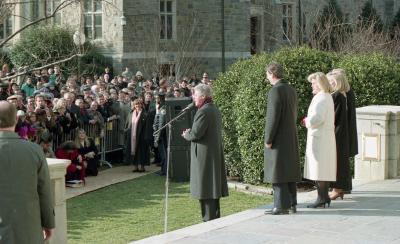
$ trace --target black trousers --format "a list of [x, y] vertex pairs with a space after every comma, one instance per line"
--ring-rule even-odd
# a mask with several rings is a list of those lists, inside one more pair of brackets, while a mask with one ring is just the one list
[[274, 206], [275, 208], [284, 209], [288, 209], [292, 206], [298, 205], [297, 204], [297, 190], [296, 183], [294, 182], [290, 182], [286, 183], [273, 183], [272, 186], [273, 186]]
[[220, 204], [219, 199], [201, 199], [199, 200], [201, 208], [202, 218], [204, 222], [218, 218], [220, 218]]

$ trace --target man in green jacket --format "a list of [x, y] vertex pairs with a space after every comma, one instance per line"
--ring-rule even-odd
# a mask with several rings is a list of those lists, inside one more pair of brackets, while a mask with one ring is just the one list
[[193, 124], [191, 129], [187, 129], [181, 134], [185, 139], [191, 142], [190, 186], [192, 197], [199, 200], [201, 207], [203, 221], [208, 221], [220, 217], [220, 208], [219, 199], [228, 195], [228, 191], [222, 141], [222, 121], [220, 112], [217, 107], [213, 104], [211, 94], [211, 87], [204, 84], [199, 84], [194, 89], [193, 99], [195, 105], [198, 109], [195, 115]]
[[0, 101], [0, 209], [0, 243], [15, 244], [31, 244], [44, 243], [45, 240], [51, 237], [55, 222], [53, 200], [47, 163], [43, 152], [39, 145], [27, 141], [20, 138], [14, 131], [16, 123], [16, 109], [14, 105], [5, 101]]

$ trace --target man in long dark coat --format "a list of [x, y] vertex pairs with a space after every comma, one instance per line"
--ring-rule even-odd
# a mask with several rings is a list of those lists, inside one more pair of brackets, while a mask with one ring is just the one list
[[43, 152], [39, 145], [23, 140], [13, 131], [16, 124], [16, 109], [14, 105], [1, 100], [0, 105], [0, 212], [0, 243], [15, 244], [42, 243], [51, 236], [55, 223], [53, 200], [47, 163]]
[[298, 145], [298, 138], [296, 124], [298, 109], [298, 103], [297, 94], [294, 88], [289, 85], [287, 81], [283, 80], [283, 68], [280, 64], [272, 63], [266, 67], [266, 74], [268, 79], [273, 86], [269, 91], [265, 130], [264, 167], [264, 181], [272, 183], [274, 192], [274, 208], [266, 213], [275, 215], [282, 214], [288, 214], [290, 209], [294, 214], [296, 211], [297, 200], [296, 183], [301, 180]]
[[192, 197], [199, 200], [201, 207], [203, 221], [208, 221], [220, 217], [220, 208], [219, 199], [228, 195], [228, 191], [222, 141], [222, 121], [220, 112], [212, 101], [211, 94], [211, 90], [210, 86], [203, 84], [199, 84], [194, 89], [193, 101], [198, 109], [195, 115], [193, 124], [191, 129], [186, 130], [181, 134], [186, 140], [191, 141], [191, 156], [190, 179], [190, 188]]

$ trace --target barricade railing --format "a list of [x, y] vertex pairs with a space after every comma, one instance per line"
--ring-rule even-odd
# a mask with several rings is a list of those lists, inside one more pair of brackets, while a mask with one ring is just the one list
[[95, 144], [98, 149], [100, 157], [100, 163], [107, 165], [112, 168], [112, 164], [106, 161], [105, 158], [106, 153], [122, 150], [118, 142], [120, 137], [119, 130], [119, 119], [113, 119], [104, 123], [103, 127], [97, 124], [85, 124], [81, 125], [76, 129], [72, 130], [68, 133], [57, 134], [53, 134], [53, 148], [54, 152], [63, 142], [70, 140], [74, 141], [79, 129], [85, 129], [86, 135], [94, 140]]

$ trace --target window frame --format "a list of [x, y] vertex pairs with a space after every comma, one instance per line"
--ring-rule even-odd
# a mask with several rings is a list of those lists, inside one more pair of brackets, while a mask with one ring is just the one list
[[[84, 0], [83, 5], [83, 25], [84, 33], [87, 39], [91, 41], [98, 40], [103, 38], [103, 3], [102, 1], [94, 0]], [[100, 16], [101, 20], [101, 24], [100, 25], [96, 25], [96, 16]], [[86, 16], [90, 17], [91, 21], [91, 25], [88, 25], [86, 21]], [[96, 8], [96, 2], [101, 4], [101, 8], [99, 12]], [[88, 1], [91, 6], [91, 10], [86, 9], [86, 4]], [[91, 35], [88, 34], [87, 29], [89, 29], [90, 27]], [[100, 31], [96, 30], [100, 29]]]
[[[160, 32], [159, 35], [160, 35], [160, 39], [161, 41], [165, 41], [176, 40], [176, 29], [177, 31], [176, 24], [176, 20], [177, 16], [176, 11], [176, 0], [160, 0], [159, 11]], [[170, 36], [169, 38], [168, 32], [169, 28], [168, 27], [168, 21], [164, 21], [164, 27], [163, 29], [163, 24], [162, 17], [164, 17], [164, 15], [166, 20], [170, 15], [171, 17], [171, 31]], [[167, 3], [171, 1], [171, 10], [169, 13], [167, 10]], [[163, 38], [162, 30], [167, 30]], [[164, 11], [161, 10], [161, 5], [163, 4], [164, 6]]]
[[[283, 31], [282, 35], [282, 39], [285, 41], [289, 41], [293, 40], [293, 19], [294, 21], [293, 14], [294, 4], [290, 3], [282, 3], [282, 31]], [[290, 8], [290, 12], [289, 10]]]
[[0, 36], [0, 40], [6, 39], [9, 36], [13, 33], [13, 23], [11, 15], [9, 18], [4, 19], [4, 20], [1, 24], [0, 22], [0, 26], [2, 26], [2, 28], [0, 28], [1, 31]]
[[[46, 6], [45, 5], [45, 10], [46, 16], [47, 16], [51, 15], [54, 11], [56, 7], [60, 5], [62, 0], [45, 0]], [[50, 19], [51, 23], [58, 25], [60, 25], [62, 24], [61, 15], [61, 11], [58, 11], [53, 18]]]

